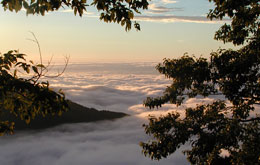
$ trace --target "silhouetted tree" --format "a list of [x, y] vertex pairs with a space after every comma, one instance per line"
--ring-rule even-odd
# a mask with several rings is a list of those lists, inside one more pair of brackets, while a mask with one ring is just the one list
[[[88, 5], [87, 0], [2, 0], [1, 4], [5, 10], [8, 10], [17, 12], [24, 8], [27, 14], [39, 14], [43, 15], [47, 12], [58, 10], [65, 7], [73, 9], [75, 15], [78, 14], [81, 16], [87, 11], [86, 8], [88, 6], [93, 6], [99, 11], [101, 11], [100, 15], [100, 19], [106, 22], [112, 22], [120, 24], [125, 27], [126, 31], [130, 30], [132, 26], [132, 21], [135, 13], [140, 13], [140, 10], [148, 8], [148, 0], [93, 0], [93, 2]], [[134, 20], [134, 27], [138, 30], [140, 30], [140, 25]]]
[[188, 98], [193, 98], [199, 95], [206, 97], [213, 95], [221, 95], [225, 96], [226, 100], [216, 100], [210, 104], [204, 104], [198, 105], [194, 108], [187, 108], [185, 111], [185, 116], [181, 117], [179, 113], [174, 112], [162, 117], [157, 118], [153, 117], [149, 117], [149, 124], [145, 125], [145, 132], [154, 138], [148, 142], [141, 142], [144, 155], [157, 160], [165, 158], [176, 151], [179, 147], [185, 144], [190, 144], [192, 148], [183, 151], [187, 158], [191, 164], [260, 164], [260, 117], [255, 110], [259, 112], [260, 96], [260, 23], [259, 15], [260, 13], [260, 0], [208, 0], [214, 3], [215, 8], [209, 12], [208, 18], [213, 19], [222, 19], [229, 16], [231, 23], [223, 25], [215, 34], [215, 39], [241, 46], [238, 50], [227, 49], [220, 49], [212, 53], [209, 60], [201, 57], [197, 58], [186, 55], [178, 59], [165, 59], [162, 64], [157, 65], [157, 70], [168, 78], [173, 80], [171, 85], [165, 89], [163, 96], [154, 98], [147, 98], [144, 102], [145, 106], [151, 108], [159, 107], [168, 102], [173, 104], [180, 105]]
[[[49, 82], [39, 82], [39, 79], [45, 74], [47, 69], [44, 65], [40, 64], [35, 64], [31, 61], [27, 62], [24, 57], [25, 55], [20, 53], [17, 51], [10, 51], [4, 54], [0, 54], [0, 116], [4, 111], [8, 111], [22, 120], [24, 120], [27, 124], [38, 115], [44, 116], [48, 114], [56, 114], [61, 115], [63, 112], [68, 110], [68, 105], [64, 95], [62, 91], [56, 92], [49, 88]], [[14, 129], [14, 123], [11, 121], [0, 121], [0, 135], [7, 134], [12, 134]], [[18, 76], [22, 75], [23, 77]]]

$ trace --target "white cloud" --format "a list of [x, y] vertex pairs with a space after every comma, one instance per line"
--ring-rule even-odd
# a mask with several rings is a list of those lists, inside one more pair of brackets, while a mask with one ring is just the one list
[[[64, 13], [73, 13], [74, 15], [74, 10], [70, 9], [66, 9], [62, 10], [58, 10], [57, 12]], [[91, 16], [89, 17], [94, 16], [95, 13], [93, 12], [85, 11], [83, 14], [83, 16]]]
[[214, 99], [206, 99], [200, 98], [188, 100], [185, 105], [178, 107], [168, 104], [157, 110], [150, 111], [142, 105], [142, 101], [148, 96], [156, 96], [161, 95], [164, 89], [171, 81], [166, 79], [155, 71], [154, 64], [114, 64], [109, 64], [69, 65], [67, 70], [63, 76], [56, 79], [49, 80], [52, 87], [57, 89], [62, 88], [68, 98], [86, 106], [115, 111], [119, 111], [131, 114], [131, 116], [113, 121], [106, 121], [90, 123], [67, 124], [40, 131], [22, 132], [18, 132], [13, 136], [0, 137], [0, 160], [1, 164], [10, 165], [44, 165], [48, 164], [55, 165], [80, 165], [85, 164], [98, 165], [102, 164], [121, 165], [134, 165], [145, 165], [162, 164], [166, 165], [177, 164], [189, 164], [180, 149], [166, 159], [159, 161], [152, 161], [141, 154], [141, 147], [138, 145], [140, 141], [146, 141], [150, 138], [144, 132], [142, 124], [147, 122], [147, 118], [148, 114], [156, 116], [164, 115], [175, 110], [183, 115], [186, 106], [193, 106], [201, 102], [209, 102]]
[[[141, 126], [144, 121], [133, 117], [126, 118], [114, 121], [108, 121], [96, 123], [87, 123], [64, 125], [40, 132], [19, 133], [11, 137], [2, 137], [0, 141], [1, 148], [0, 149], [0, 160], [1, 164], [10, 165], [35, 165], [33, 164], [42, 165], [50, 164], [53, 165], [81, 165], [85, 164], [98, 165], [103, 164], [120, 165], [124, 164], [128, 165], [137, 164], [148, 165], [158, 164], [158, 161], [152, 161], [148, 158], [145, 158], [141, 153], [141, 149], [138, 145], [138, 142], [147, 140], [148, 138], [144, 133]], [[177, 164], [188, 164], [181, 152], [179, 150], [175, 155], [171, 155], [170, 157], [159, 162], [161, 164], [170, 165], [174, 163]]]
[[178, 3], [178, 1], [166, 0], [162, 0], [163, 3], [168, 4]]
[[62, 10], [59, 12], [66, 13], [71, 13], [75, 12], [71, 9], [64, 9], [66, 10]]
[[182, 8], [174, 7], [156, 6], [158, 5], [155, 4], [150, 4], [149, 6], [149, 10], [144, 13], [158, 14], [170, 12], [179, 11], [183, 11], [183, 10]]
[[156, 22], [170, 23], [177, 22], [195, 23], [212, 24], [223, 24], [221, 23], [226, 22], [229, 20], [218, 20], [212, 21], [206, 18], [207, 17], [197, 16], [184, 16], [166, 15], [158, 15], [152, 16], [145, 15], [141, 16], [135, 16], [135, 19], [139, 21]]

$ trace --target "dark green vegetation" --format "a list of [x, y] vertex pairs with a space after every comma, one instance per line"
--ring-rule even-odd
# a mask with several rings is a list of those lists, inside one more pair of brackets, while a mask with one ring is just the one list
[[22, 120], [16, 117], [8, 111], [3, 111], [0, 120], [4, 121], [6, 120], [15, 122], [15, 130], [36, 129], [42, 129], [51, 127], [56, 126], [62, 124], [72, 123], [91, 122], [102, 120], [111, 120], [127, 116], [126, 114], [118, 112], [103, 111], [99, 111], [95, 109], [91, 108], [87, 108], [76, 103], [69, 101], [68, 100], [69, 110], [65, 112], [61, 115], [53, 115], [47, 114], [45, 117], [41, 116], [36, 116], [34, 120], [33, 120], [28, 124], [27, 124]]
[[[93, 0], [93, 2], [88, 5], [87, 0], [2, 0], [1, 3], [4, 9], [17, 12], [24, 8], [25, 8], [27, 14], [39, 14], [43, 15], [47, 12], [55, 11], [65, 7], [73, 9], [75, 15], [78, 14], [81, 16], [87, 11], [86, 6], [93, 6], [99, 11], [101, 11], [100, 15], [100, 19], [107, 23], [112, 22], [120, 24], [125, 27], [126, 31], [130, 30], [132, 26], [132, 22], [135, 13], [140, 13], [140, 10], [148, 8], [148, 0]], [[134, 22], [134, 26], [136, 30], [140, 30], [140, 25], [136, 22]]]
[[[68, 111], [68, 105], [64, 95], [62, 91], [56, 92], [51, 89], [48, 82], [39, 82], [39, 79], [45, 74], [47, 69], [44, 65], [40, 64], [35, 64], [31, 61], [27, 62], [24, 57], [25, 55], [20, 53], [17, 51], [10, 51], [2, 55], [0, 53], [0, 117], [4, 111], [8, 111], [18, 118], [25, 121], [28, 124], [37, 116], [39, 115], [44, 117], [49, 114], [53, 115], [57, 114], [61, 115], [63, 112]], [[15, 123], [9, 120], [0, 120], [0, 135], [7, 134], [12, 134], [14, 127], [13, 127]], [[20, 75], [29, 77], [28, 78], [18, 77]]]
[[[212, 53], [209, 60], [201, 57], [197, 58], [186, 55], [178, 59], [165, 59], [163, 63], [156, 66], [157, 70], [168, 78], [173, 80], [171, 85], [166, 88], [163, 96], [154, 98], [147, 98], [144, 102], [145, 106], [151, 108], [159, 107], [168, 102], [178, 105], [181, 105], [185, 99], [200, 96], [221, 95], [225, 96], [226, 101], [217, 100], [210, 104], [201, 104], [194, 108], [187, 108], [185, 111], [185, 117], [181, 118], [179, 113], [173, 113], [166, 116], [157, 118], [151, 117], [148, 125], [144, 125], [146, 133], [154, 137], [148, 143], [142, 142], [143, 154], [153, 159], [159, 160], [168, 156], [173, 153], [181, 146], [185, 144], [190, 144], [191, 148], [183, 152], [191, 164], [260, 164], [260, 116], [254, 113], [258, 107], [259, 114], [260, 93], [260, 0], [208, 0], [215, 4], [215, 8], [209, 12], [208, 18], [213, 19], [221, 19], [228, 16], [232, 22], [229, 24], [225, 24], [215, 33], [215, 39], [225, 42], [231, 42], [235, 45], [239, 45], [242, 47], [237, 50], [227, 49], [220, 49]], [[226, 151], [229, 154], [221, 155], [222, 151]], [[232, 104], [227, 104], [227, 100]]]

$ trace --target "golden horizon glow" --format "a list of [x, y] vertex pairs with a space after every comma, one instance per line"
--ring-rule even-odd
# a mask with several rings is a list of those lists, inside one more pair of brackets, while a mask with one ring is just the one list
[[[149, 19], [155, 19], [158, 21], [152, 22], [141, 21], [141, 31], [138, 32], [133, 29], [129, 32], [125, 32], [123, 27], [117, 24], [109, 24], [99, 21], [97, 12], [89, 10], [89, 13], [81, 18], [72, 14], [70, 10], [67, 10], [49, 13], [46, 16], [26, 15], [24, 11], [18, 13], [0, 10], [1, 23], [0, 40], [1, 43], [0, 52], [4, 53], [10, 50], [17, 50], [28, 55], [28, 58], [37, 61], [39, 58], [37, 45], [27, 39], [32, 37], [29, 31], [34, 32], [40, 42], [43, 58], [47, 63], [53, 55], [53, 62], [58, 63], [63, 63], [64, 56], [70, 56], [70, 63], [99, 62], [160, 62], [164, 58], [174, 58], [182, 56], [186, 51], [191, 55], [209, 57], [209, 54], [220, 47], [229, 47], [232, 45], [224, 45], [220, 42], [213, 40], [214, 32], [222, 25], [218, 23], [205, 23], [205, 18], [195, 15], [208, 10], [205, 2], [198, 2], [198, 5], [204, 6], [203, 11], [195, 11], [198, 13], [192, 13], [188, 10], [183, 11], [181, 7], [173, 7], [175, 6], [182, 5], [180, 1], [154, 1], [151, 8], [148, 13], [155, 13], [149, 15]], [[188, 16], [169, 16], [168, 12], [172, 10], [175, 13], [185, 14]], [[164, 18], [175, 19], [175, 22], [164, 22]], [[139, 18], [147, 16], [147, 10]], [[194, 2], [191, 2], [187, 5], [193, 6]], [[166, 6], [161, 8], [160, 4]], [[167, 4], [172, 6], [167, 8]]]

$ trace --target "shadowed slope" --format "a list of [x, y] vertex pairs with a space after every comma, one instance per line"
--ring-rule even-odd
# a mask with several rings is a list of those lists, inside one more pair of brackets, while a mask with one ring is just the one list
[[55, 126], [62, 124], [69, 123], [91, 122], [102, 120], [110, 120], [127, 116], [127, 114], [118, 112], [104, 111], [106, 110], [99, 111], [93, 108], [88, 108], [73, 102], [69, 101], [69, 105], [70, 109], [69, 111], [65, 112], [60, 116], [56, 115], [52, 116], [53, 115], [47, 115], [46, 117], [38, 116], [27, 125], [25, 121], [21, 120], [13, 115], [8, 112], [10, 111], [4, 111], [1, 113], [0, 120], [3, 121], [8, 120], [12, 122], [15, 122], [15, 130], [36, 129], [43, 129]]

